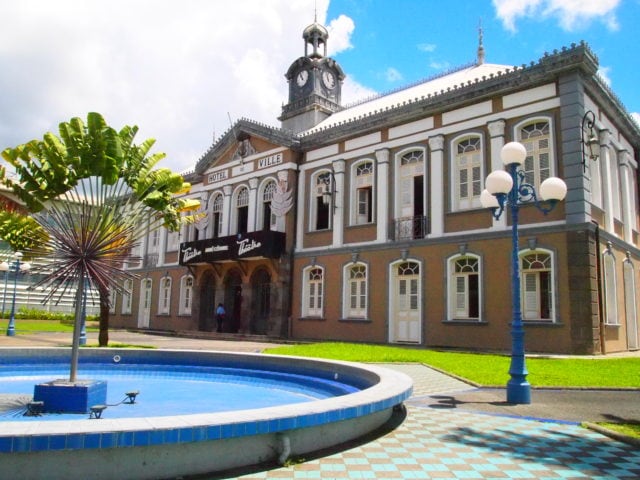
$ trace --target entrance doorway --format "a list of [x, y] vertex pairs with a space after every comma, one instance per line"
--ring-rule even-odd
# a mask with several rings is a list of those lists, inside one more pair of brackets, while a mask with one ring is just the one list
[[421, 343], [422, 294], [420, 264], [414, 261], [404, 261], [392, 265], [390, 292], [390, 313], [389, 336], [390, 342]]
[[271, 275], [265, 270], [258, 270], [253, 276], [251, 280], [252, 290], [252, 300], [250, 324], [250, 332], [254, 334], [263, 335], [268, 333], [268, 323], [271, 313]]
[[200, 291], [199, 327], [199, 331], [211, 331], [215, 330], [215, 282], [214, 278], [211, 274], [207, 274], [203, 279]]
[[223, 332], [237, 333], [241, 325], [242, 297], [242, 280], [240, 274], [236, 271], [230, 271], [225, 280], [225, 289], [224, 302], [226, 313], [226, 317], [223, 326]]

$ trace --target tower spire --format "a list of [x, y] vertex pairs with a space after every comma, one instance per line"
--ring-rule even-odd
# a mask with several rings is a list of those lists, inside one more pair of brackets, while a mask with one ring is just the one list
[[478, 33], [479, 37], [479, 41], [477, 55], [477, 64], [480, 65], [484, 63], [485, 59], [485, 51], [483, 45], [483, 32], [482, 28], [481, 19], [479, 21]]

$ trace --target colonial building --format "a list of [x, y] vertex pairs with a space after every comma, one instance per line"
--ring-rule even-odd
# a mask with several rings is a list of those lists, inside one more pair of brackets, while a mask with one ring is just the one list
[[482, 43], [474, 64], [350, 106], [341, 106], [342, 68], [326, 54], [328, 31], [316, 22], [303, 31], [304, 54], [288, 68], [289, 98], [280, 115], [281, 129], [241, 119], [199, 160], [190, 178], [204, 213], [202, 222], [179, 233], [153, 232], [141, 247], [142, 263], [129, 266], [140, 275], [113, 304], [112, 325], [169, 330], [212, 330], [214, 306], [223, 302], [228, 312], [225, 331], [304, 339], [358, 341], [505, 351], [510, 346], [511, 296], [511, 225], [506, 219], [495, 220], [479, 201], [487, 174], [502, 167], [499, 151], [506, 142], [519, 141], [528, 152], [523, 168], [526, 181], [537, 188], [549, 176], [563, 177], [568, 186], [567, 198], [546, 216], [529, 204], [520, 208], [520, 285], [528, 351], [576, 353], [604, 353], [638, 349], [638, 272], [640, 265], [638, 194], [640, 130], [616, 96], [597, 75], [598, 60], [586, 44], [572, 45], [521, 67], [485, 63]]

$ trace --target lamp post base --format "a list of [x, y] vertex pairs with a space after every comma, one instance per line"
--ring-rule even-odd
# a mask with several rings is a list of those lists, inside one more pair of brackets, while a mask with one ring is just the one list
[[529, 383], [525, 380], [521, 382], [508, 381], [507, 386], [507, 404], [531, 404], [531, 387]]
[[9, 325], [6, 332], [6, 336], [15, 336], [15, 328], [13, 325]]

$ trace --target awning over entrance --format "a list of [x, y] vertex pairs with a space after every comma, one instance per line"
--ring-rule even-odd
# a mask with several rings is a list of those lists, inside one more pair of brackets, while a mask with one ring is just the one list
[[180, 247], [180, 254], [179, 261], [180, 265], [192, 265], [196, 264], [257, 258], [279, 258], [285, 250], [285, 233], [273, 231], [257, 231], [236, 235], [182, 243]]

